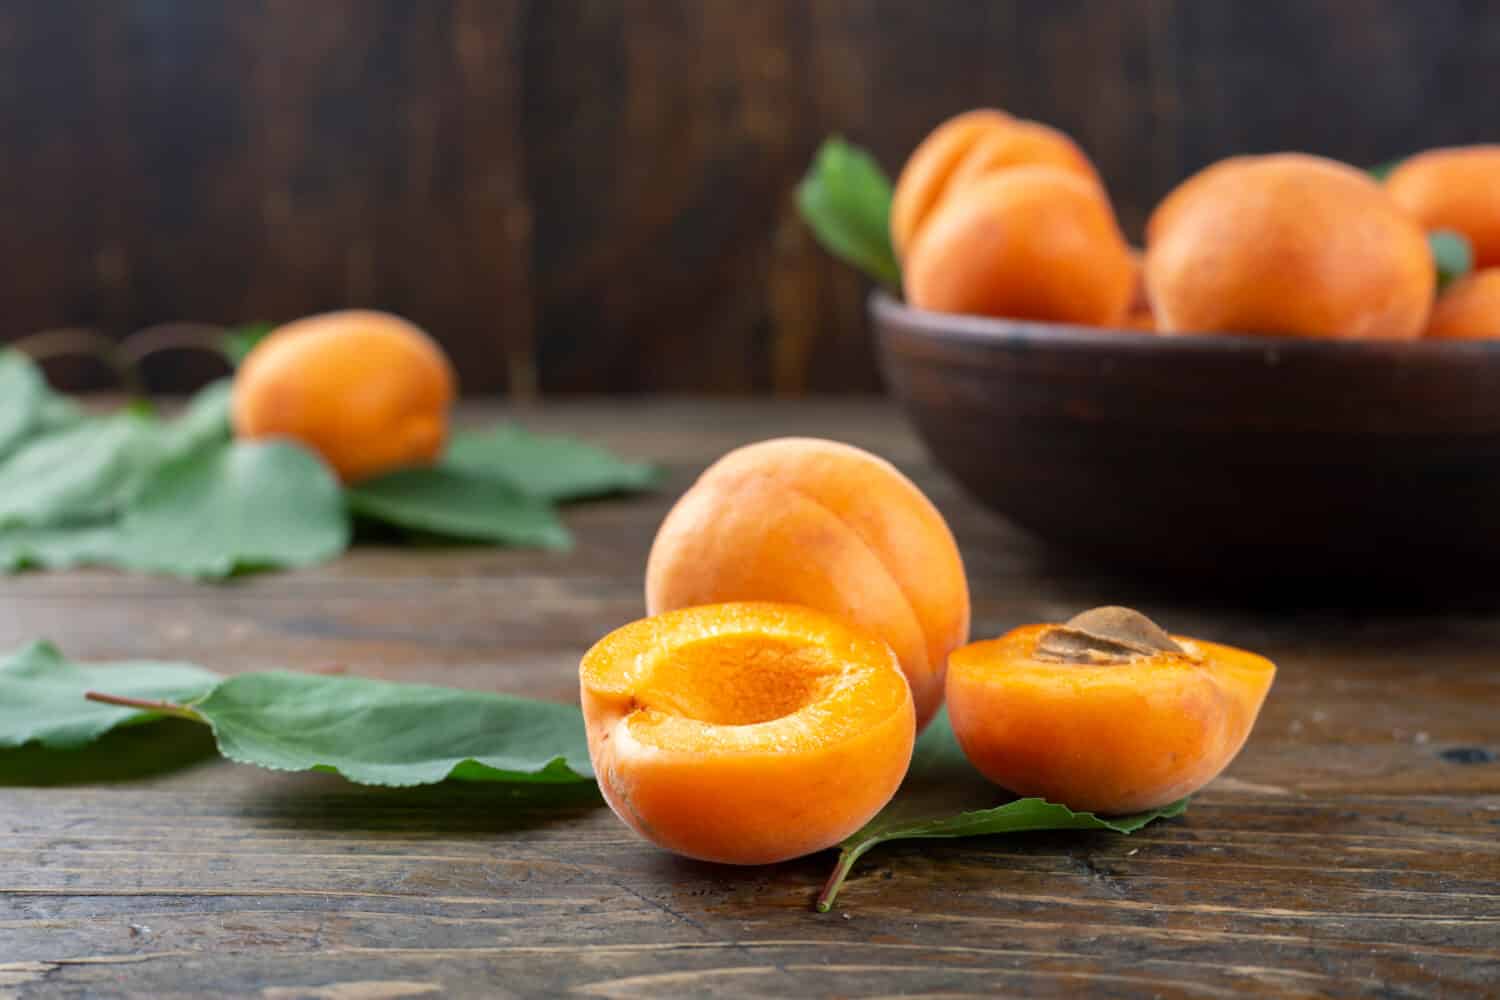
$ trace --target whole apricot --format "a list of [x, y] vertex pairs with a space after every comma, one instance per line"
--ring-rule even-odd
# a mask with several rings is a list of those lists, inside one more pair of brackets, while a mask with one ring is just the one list
[[1063, 132], [1041, 123], [1015, 118], [993, 109], [980, 109], [959, 115], [939, 125], [912, 153], [899, 176], [893, 195], [891, 215], [891, 240], [898, 257], [904, 257], [920, 231], [949, 193], [1002, 169], [1024, 166], [1053, 166], [1103, 186], [1092, 163], [1079, 146]]
[[450, 363], [437, 343], [418, 327], [399, 317], [377, 311], [349, 310], [306, 317], [278, 328], [253, 348], [236, 373], [233, 391], [232, 418], [236, 434], [243, 438], [284, 437], [295, 439], [318, 453], [345, 482], [353, 482], [400, 467], [428, 463], [438, 458], [446, 442], [449, 412], [455, 393], [455, 379]]
[[893, 247], [898, 257], [904, 256], [906, 248], [925, 219], [941, 199], [951, 177], [964, 157], [983, 136], [1014, 120], [1007, 113], [993, 109], [977, 109], [962, 113], [942, 123], [921, 142], [907, 159], [894, 187], [890, 215], [890, 228]]
[[1438, 297], [1433, 309], [1426, 333], [1428, 337], [1443, 339], [1500, 339], [1500, 267], [1493, 267], [1471, 273], [1453, 282]]
[[1232, 158], [1205, 169], [1179, 186], [1157, 207], [1147, 225], [1146, 281], [1158, 328], [1164, 332], [1226, 332], [1314, 337], [1407, 339], [1419, 336], [1430, 312], [1435, 286], [1434, 262], [1423, 231], [1366, 172], [1320, 157], [1290, 153]]
[[1119, 608], [1101, 608], [1079, 615], [1063, 626], [1029, 624], [996, 639], [967, 645], [951, 656], [947, 682], [948, 708], [955, 735], [967, 758], [991, 781], [1018, 795], [1043, 797], [1076, 809], [1108, 814], [1125, 814], [1161, 807], [1198, 791], [1230, 763], [1245, 743], [1276, 673], [1273, 663], [1257, 655], [1227, 646], [1167, 634], [1139, 613]]
[[689, 608], [638, 621], [607, 635], [584, 656], [580, 668], [581, 697], [592, 763], [605, 799], [620, 818], [649, 841], [685, 856], [722, 863], [761, 864], [790, 859], [835, 845], [870, 820], [893, 796], [910, 765], [916, 722], [910, 689], [890, 648], [870, 633], [810, 608], [763, 603], [742, 603]]
[[737, 601], [774, 601], [808, 606], [842, 618], [875, 634], [893, 648], [912, 689], [919, 725], [925, 725], [941, 704], [947, 655], [967, 640], [971, 607], [960, 553], [943, 517], [917, 487], [888, 462], [858, 448], [826, 440], [787, 437], [746, 446], [721, 458], [680, 498], [661, 525], [650, 552], [646, 576], [646, 602], [651, 615], [692, 606]]
[[1386, 187], [1392, 198], [1427, 230], [1450, 229], [1463, 234], [1472, 245], [1475, 268], [1500, 267], [1500, 144], [1433, 149], [1413, 156], [1399, 164], [1386, 178]]
[[1105, 195], [1096, 183], [1054, 167], [1028, 166], [998, 171], [950, 192], [909, 249], [903, 271], [907, 302], [928, 310], [1116, 327], [1124, 318], [1132, 296], [1134, 279], [1130, 252]]
[[945, 189], [950, 193], [1002, 169], [1026, 166], [1052, 166], [1104, 187], [1092, 162], [1079, 146], [1064, 132], [1039, 122], [1017, 119], [983, 133], [957, 164]]

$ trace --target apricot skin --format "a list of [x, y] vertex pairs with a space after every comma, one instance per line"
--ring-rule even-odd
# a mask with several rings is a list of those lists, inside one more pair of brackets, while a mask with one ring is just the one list
[[967, 584], [959, 550], [941, 514], [914, 484], [886, 461], [852, 446], [817, 439], [787, 438], [758, 443], [731, 452], [709, 468], [676, 504], [659, 529], [646, 568], [646, 603], [650, 614], [725, 601], [779, 601], [811, 607], [846, 619], [876, 634], [895, 651], [913, 691], [919, 725], [924, 726], [941, 704], [947, 655], [967, 640], [971, 612]]
[[[909, 766], [915, 737], [915, 719], [909, 688], [890, 649], [870, 634], [811, 609], [776, 604], [752, 603], [690, 608], [631, 624], [602, 639], [585, 657], [580, 668], [582, 704], [593, 766], [607, 802], [620, 818], [648, 841], [688, 857], [729, 864], [764, 864], [790, 859], [833, 846], [868, 822], [893, 797]], [[689, 690], [653, 690], [651, 672], [680, 653], [685, 645], [758, 635], [804, 641], [825, 652], [837, 679], [787, 715], [750, 724], [716, 724], [695, 719], [679, 706], [695, 702]], [[680, 671], [667, 683], [680, 686], [732, 683], [733, 677], [714, 678], [700, 663], [697, 673]]]
[[1459, 279], [1445, 289], [1437, 298], [1425, 336], [1440, 339], [1500, 339], [1500, 266], [1471, 273]]
[[903, 273], [906, 296], [911, 305], [928, 310], [1116, 327], [1124, 321], [1134, 290], [1134, 269], [1129, 250], [1102, 190], [1095, 183], [1054, 167], [1030, 166], [1005, 169], [951, 192], [928, 221], [907, 254]]
[[1200, 790], [1231, 762], [1247, 738], [1274, 677], [1275, 667], [1266, 659], [1235, 648], [1173, 636], [1176, 641], [1201, 659], [1166, 654], [1125, 665], [1083, 665], [1038, 661], [1030, 654], [1049, 625], [1024, 626], [1000, 638], [968, 645], [951, 656], [947, 682], [947, 700], [954, 732], [967, 758], [991, 781], [1021, 796], [1041, 796], [1080, 810], [1119, 815], [1161, 807]]
[[1500, 267], [1500, 143], [1429, 150], [1411, 157], [1397, 166], [1386, 179], [1386, 187], [1395, 201], [1429, 230], [1450, 229], [1464, 234], [1472, 246], [1475, 268]]
[[938, 126], [917, 147], [908, 158], [893, 190], [890, 218], [892, 244], [898, 256], [904, 256], [905, 250], [926, 218], [940, 201], [955, 170], [980, 139], [1014, 120], [1007, 114], [993, 109], [977, 109], [957, 115]]
[[429, 463], [439, 456], [446, 442], [449, 409], [455, 394], [455, 379], [450, 364], [439, 346], [419, 328], [395, 315], [365, 310], [350, 310], [307, 317], [280, 327], [258, 344], [242, 362], [233, 389], [232, 420], [237, 435], [243, 438], [288, 437], [299, 441], [318, 453], [345, 482], [355, 482], [399, 467]]
[[1336, 338], [1412, 339], [1420, 335], [1431, 307], [1435, 284], [1434, 263], [1423, 231], [1367, 173], [1334, 161], [1302, 154], [1235, 157], [1211, 166], [1181, 184], [1163, 200], [1147, 223], [1146, 279], [1152, 308], [1161, 332], [1222, 332]]

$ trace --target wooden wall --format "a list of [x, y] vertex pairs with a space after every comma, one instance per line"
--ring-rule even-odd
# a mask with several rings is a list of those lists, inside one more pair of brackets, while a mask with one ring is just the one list
[[0, 338], [60, 324], [87, 324], [117, 335], [158, 320], [280, 319], [346, 304], [371, 304], [407, 314], [444, 340], [470, 390], [733, 392], [867, 390], [879, 385], [862, 317], [861, 283], [815, 248], [792, 214], [789, 194], [821, 136], [835, 129], [870, 146], [891, 169], [934, 122], [966, 106], [989, 103], [1066, 128], [1096, 157], [1131, 231], [1178, 178], [1231, 152], [1300, 148], [1370, 164], [1428, 145], [1500, 138], [1495, 98], [1500, 52], [1500, 4], [1449, 0], [1011, 0], [217, 0], [2, 0], [0, 29]]

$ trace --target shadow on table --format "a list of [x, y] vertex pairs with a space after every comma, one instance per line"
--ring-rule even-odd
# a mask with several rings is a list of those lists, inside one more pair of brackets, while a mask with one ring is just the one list
[[401, 832], [408, 835], [425, 833], [489, 835], [535, 829], [557, 823], [574, 822], [603, 806], [603, 800], [594, 782], [558, 784], [498, 783], [449, 781], [436, 785], [407, 788], [388, 788], [358, 785], [329, 774], [283, 775], [255, 795], [256, 815], [310, 830]]
[[128, 726], [109, 733], [87, 746], [69, 750], [49, 749], [35, 744], [0, 751], [0, 786], [46, 787], [127, 782], [145, 780], [197, 765], [217, 757], [213, 739], [207, 728], [197, 723], [177, 720], [163, 720], [150, 725]]

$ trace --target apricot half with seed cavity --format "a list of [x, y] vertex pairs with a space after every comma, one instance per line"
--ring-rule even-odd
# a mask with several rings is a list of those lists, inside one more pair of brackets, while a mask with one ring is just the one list
[[911, 692], [892, 650], [872, 634], [819, 611], [790, 605], [750, 602], [688, 608], [635, 622], [605, 636], [583, 658], [580, 669], [581, 697], [592, 763], [605, 799], [620, 818], [649, 841], [690, 858], [736, 864], [763, 864], [794, 858], [835, 845], [870, 820], [893, 797], [909, 766], [916, 731]]
[[1223, 771], [1243, 747], [1274, 678], [1275, 666], [1261, 656], [1226, 646], [1170, 635], [1140, 613], [1121, 608], [1102, 608], [1075, 617], [1065, 625], [1028, 625], [997, 639], [967, 645], [951, 656], [947, 678], [947, 701], [955, 735], [966, 756], [991, 781], [1019, 795], [1035, 795], [1079, 809], [1106, 814], [1125, 814], [1158, 808], [1196, 792]]

